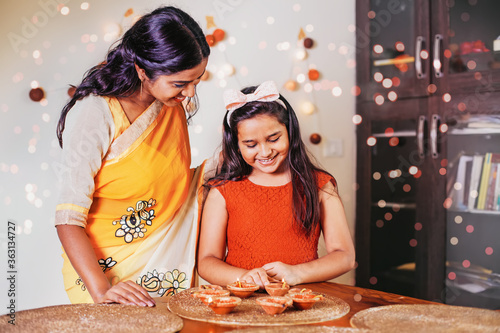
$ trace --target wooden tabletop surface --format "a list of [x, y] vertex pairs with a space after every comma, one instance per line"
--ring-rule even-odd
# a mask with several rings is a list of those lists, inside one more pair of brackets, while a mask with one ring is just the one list
[[[435, 304], [435, 303], [419, 299], [368, 289], [327, 282], [306, 284], [296, 287], [311, 289], [316, 292], [322, 293], [339, 298], [347, 302], [350, 307], [350, 311], [347, 315], [332, 321], [327, 321], [313, 325], [328, 326], [351, 327], [349, 322], [351, 317], [356, 313], [367, 308], [384, 305], [399, 304]], [[208, 332], [213, 333], [230, 331], [235, 329], [235, 326], [221, 325], [186, 319], [183, 319], [184, 323], [183, 329], [179, 332]], [[238, 328], [243, 328], [246, 326], [238, 326]]]

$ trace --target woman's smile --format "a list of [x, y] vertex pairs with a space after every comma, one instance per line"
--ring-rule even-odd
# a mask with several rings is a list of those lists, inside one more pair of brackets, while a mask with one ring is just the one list
[[186, 97], [184, 96], [178, 96], [173, 98], [176, 102], [181, 103], [183, 102]]

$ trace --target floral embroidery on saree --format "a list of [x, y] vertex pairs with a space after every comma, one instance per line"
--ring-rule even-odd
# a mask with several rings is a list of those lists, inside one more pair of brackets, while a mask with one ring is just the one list
[[[105, 272], [111, 269], [117, 262], [112, 259], [112, 257], [108, 257], [107, 259], [99, 259], [98, 262], [101, 267], [102, 271]], [[78, 277], [78, 278], [75, 282], [76, 285], [80, 285], [81, 283], [81, 290], [84, 291], [86, 290], [86, 287], [81, 278], [82, 277]]]
[[139, 277], [136, 282], [138, 284], [149, 292], [157, 292], [161, 296], [167, 295], [165, 296], [173, 295], [179, 292], [188, 288], [190, 284], [186, 274], [176, 269], [172, 271], [168, 271], [165, 273], [159, 273], [155, 268], [153, 271]]
[[113, 225], [117, 225], [119, 222], [119, 227], [115, 233], [115, 237], [123, 237], [125, 242], [129, 243], [138, 238], [143, 238], [145, 233], [147, 232], [146, 225], [150, 226], [152, 225], [152, 221], [155, 217], [155, 213], [154, 209], [147, 210], [156, 204], [156, 200], [151, 198], [149, 201], [141, 200], [136, 203], [135, 210], [132, 206], [126, 209], [131, 214], [125, 214], [118, 220], [113, 220]]

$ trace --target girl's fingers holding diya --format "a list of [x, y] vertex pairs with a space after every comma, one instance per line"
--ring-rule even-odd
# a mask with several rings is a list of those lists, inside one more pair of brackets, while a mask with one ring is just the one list
[[288, 284], [294, 285], [299, 283], [299, 280], [297, 276], [296, 270], [296, 266], [286, 264], [282, 262], [273, 262], [267, 264], [263, 266], [269, 276], [272, 276], [275, 280], [282, 281], [284, 278]]
[[264, 270], [259, 270], [258, 273], [259, 279], [263, 287], [268, 284], [270, 282], [266, 271]]
[[264, 265], [262, 268], [266, 271], [267, 275], [275, 279], [280, 279], [280, 275], [279, 277], [280, 272], [279, 268], [276, 264], [278, 263], [274, 262], [273, 263], [269, 263]]
[[[255, 268], [245, 273], [241, 278], [242, 280], [259, 285], [259, 287], [264, 288], [265, 285], [269, 283], [269, 281], [267, 273], [264, 269], [260, 268]], [[249, 277], [252, 281], [248, 281]]]
[[277, 278], [273, 277], [272, 277], [268, 275], [268, 278], [269, 282], [280, 282], [281, 280]]

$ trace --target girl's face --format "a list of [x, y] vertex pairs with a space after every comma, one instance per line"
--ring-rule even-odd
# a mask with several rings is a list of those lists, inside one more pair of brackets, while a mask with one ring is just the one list
[[173, 107], [183, 102], [186, 97], [194, 97], [196, 85], [200, 82], [201, 77], [205, 71], [208, 60], [206, 57], [201, 63], [193, 68], [189, 69], [170, 75], [162, 75], [158, 77], [153, 81], [147, 78], [143, 82], [143, 92], [152, 100], [150, 101], [158, 100], [167, 106]]
[[271, 174], [284, 172], [288, 170], [285, 160], [288, 154], [289, 146], [288, 133], [285, 125], [279, 122], [276, 117], [267, 115], [260, 115], [255, 117], [239, 122], [237, 126], [239, 150], [245, 162], [253, 168], [252, 174], [261, 173]]

